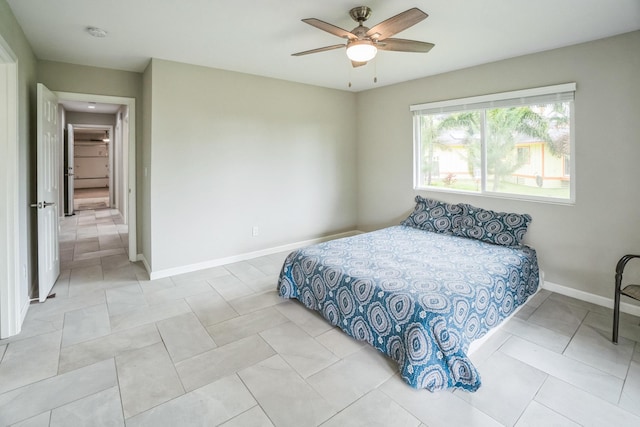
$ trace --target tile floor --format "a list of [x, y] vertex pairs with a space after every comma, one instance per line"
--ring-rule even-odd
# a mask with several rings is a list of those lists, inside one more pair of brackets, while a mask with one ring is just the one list
[[63, 271], [54, 289], [57, 297], [30, 307], [21, 335], [0, 342], [0, 425], [31, 426], [215, 426], [523, 426], [640, 426], [640, 319], [623, 314], [620, 344], [614, 347], [609, 340], [612, 311], [543, 290], [471, 356], [482, 374], [483, 385], [477, 393], [415, 391], [400, 381], [394, 364], [380, 353], [349, 338], [295, 301], [281, 300], [275, 293], [276, 279], [285, 253], [149, 282], [142, 266], [127, 262], [126, 228], [116, 213], [105, 211], [84, 211], [63, 221], [61, 235]]
[[101, 187], [103, 188], [76, 188], [74, 194], [74, 211], [87, 210], [92, 210], [105, 209], [109, 207], [109, 188]]

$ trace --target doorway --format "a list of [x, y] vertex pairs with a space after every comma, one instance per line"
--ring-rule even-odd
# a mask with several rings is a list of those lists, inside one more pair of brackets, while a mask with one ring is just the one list
[[[59, 102], [63, 106], [65, 118], [64, 123], [72, 125], [73, 131], [66, 128], [67, 134], [75, 137], [76, 129], [84, 134], [80, 137], [88, 143], [84, 145], [69, 144], [75, 148], [79, 148], [85, 157], [94, 157], [91, 162], [108, 171], [102, 175], [75, 170], [75, 162], [64, 164], [64, 158], [60, 160], [60, 175], [61, 182], [71, 178], [72, 184], [66, 188], [61, 198], [69, 195], [69, 187], [73, 188], [71, 200], [64, 199], [73, 206], [79, 203], [79, 213], [83, 211], [81, 204], [94, 204], [86, 207], [99, 210], [104, 202], [108, 205], [106, 209], [117, 210], [128, 230], [127, 252], [130, 261], [137, 262], [136, 220], [135, 115], [135, 99], [120, 97], [62, 92], [56, 92]], [[90, 180], [95, 185], [74, 185], [77, 177], [81, 180]], [[75, 198], [75, 190], [79, 190], [80, 198]], [[105, 154], [108, 161], [105, 167]], [[100, 154], [100, 149], [107, 152]], [[100, 146], [100, 142], [108, 142]], [[69, 151], [64, 150], [68, 157]]]
[[66, 144], [74, 144], [65, 150], [65, 166], [69, 172], [65, 176], [65, 187], [66, 194], [65, 215], [70, 216], [78, 211], [117, 208], [112, 201], [114, 179], [113, 174], [113, 159], [114, 145], [120, 142], [113, 138], [113, 128], [109, 126], [69, 124], [67, 132]]
[[27, 216], [26, 208], [23, 204], [21, 209], [20, 179], [22, 172], [19, 167], [20, 161], [20, 151], [18, 135], [18, 88], [17, 57], [0, 35], [0, 170], [2, 174], [0, 181], [0, 241], [5, 243], [0, 245], [0, 338], [5, 338], [20, 332], [21, 326], [28, 307], [27, 260], [21, 256], [21, 245], [24, 241], [19, 218]]

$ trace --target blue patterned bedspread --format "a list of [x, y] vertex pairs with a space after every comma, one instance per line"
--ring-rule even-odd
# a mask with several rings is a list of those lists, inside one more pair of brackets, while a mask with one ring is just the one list
[[395, 226], [373, 232], [318, 244], [292, 252], [285, 261], [278, 281], [278, 292], [282, 297], [299, 299], [307, 308], [319, 311], [331, 324], [339, 327], [354, 338], [367, 342], [396, 361], [403, 379], [413, 387], [431, 390], [459, 388], [475, 392], [481, 383], [480, 376], [466, 354], [470, 343], [483, 336], [528, 299], [537, 290], [539, 273], [535, 250], [526, 246], [515, 248], [504, 247], [465, 238], [434, 233], [403, 226]]

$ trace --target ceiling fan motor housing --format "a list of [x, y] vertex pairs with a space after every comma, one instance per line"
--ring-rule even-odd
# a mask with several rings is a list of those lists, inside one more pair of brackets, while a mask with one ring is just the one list
[[367, 36], [367, 32], [369, 31], [369, 28], [361, 24], [350, 32], [356, 36], [358, 40], [363, 40], [371, 38]]

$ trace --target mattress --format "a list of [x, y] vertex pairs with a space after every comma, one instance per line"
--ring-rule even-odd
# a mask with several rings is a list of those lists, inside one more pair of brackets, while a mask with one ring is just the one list
[[308, 308], [320, 312], [331, 324], [340, 328], [355, 339], [367, 342], [396, 361], [403, 379], [412, 387], [436, 390], [455, 388], [476, 391], [481, 383], [480, 375], [466, 353], [471, 342], [484, 336], [536, 292], [539, 280], [539, 272], [535, 250], [527, 246], [505, 247], [467, 238], [430, 232], [400, 225], [368, 233], [318, 244], [294, 251], [285, 260], [278, 281], [278, 294], [285, 298], [296, 298]]

